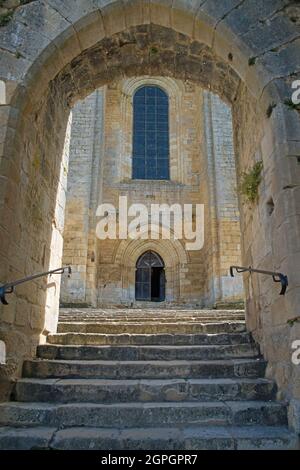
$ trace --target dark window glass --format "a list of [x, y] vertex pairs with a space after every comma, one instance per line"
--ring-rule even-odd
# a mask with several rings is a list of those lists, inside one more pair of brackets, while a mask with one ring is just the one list
[[155, 86], [144, 86], [135, 93], [133, 101], [133, 179], [159, 179], [157, 180], [169, 179], [169, 103], [167, 94], [162, 90]]

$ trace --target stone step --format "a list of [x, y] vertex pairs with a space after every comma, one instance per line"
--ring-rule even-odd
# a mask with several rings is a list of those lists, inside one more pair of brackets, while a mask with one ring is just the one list
[[110, 322], [104, 323], [99, 322], [95, 323], [91, 322], [67, 322], [58, 324], [58, 333], [78, 332], [85, 333], [120, 334], [128, 333], [131, 334], [155, 334], [168, 333], [173, 334], [177, 333], [182, 334], [213, 333], [226, 333], [245, 332], [246, 330], [245, 322], [241, 321], [207, 323], [201, 322], [181, 322], [176, 322], [165, 323], [157, 322], [151, 322], [144, 324], [141, 322], [136, 323], [132, 322]]
[[52, 449], [57, 450], [135, 450], [162, 450], [248, 450], [279, 450], [298, 449], [297, 437], [285, 427], [279, 426], [216, 426], [187, 426], [163, 428], [159, 427], [153, 428], [115, 429], [75, 427], [64, 429], [60, 429], [48, 427], [18, 428], [4, 427], [0, 429], [0, 450], [8, 450]]
[[264, 401], [274, 399], [276, 388], [273, 382], [266, 379], [227, 379], [183, 379], [125, 380], [85, 379], [20, 379], [16, 384], [14, 394], [14, 401], [29, 402], [90, 403], [156, 402], [203, 401], [232, 401], [241, 400], [245, 401], [258, 400]]
[[175, 323], [196, 324], [221, 323], [228, 323], [241, 322], [245, 324], [245, 320], [242, 318], [229, 318], [225, 317], [218, 320], [212, 317], [204, 319], [200, 318], [190, 319], [184, 319], [180, 318], [176, 319], [172, 318], [168, 319], [153, 318], [149, 319], [130, 319], [126, 318], [122, 319], [107, 319], [91, 318], [83, 319], [85, 318], [69, 319], [59, 319], [59, 324], [63, 324], [68, 323], [68, 324], [89, 323], [95, 323], [107, 325], [114, 324], [127, 324], [132, 325], [141, 324], [145, 325], [158, 324], [171, 324]]
[[[53, 360], [50, 356], [48, 360], [35, 360], [25, 361], [23, 369], [23, 376], [29, 378], [111, 378], [128, 379], [195, 378], [222, 378], [239, 377], [252, 378], [265, 377], [266, 362], [261, 359], [243, 359], [208, 361], [109, 361], [83, 361]], [[55, 353], [59, 353], [56, 347], [49, 351], [55, 358]]]
[[128, 315], [124, 316], [120, 315], [109, 316], [89, 315], [59, 315], [59, 321], [64, 322], [64, 321], [69, 322], [76, 321], [74, 322], [89, 321], [94, 320], [95, 322], [99, 321], [103, 322], [116, 321], [131, 321], [135, 322], [156, 321], [166, 322], [171, 321], [196, 321], [201, 322], [202, 320], [207, 321], [205, 320], [219, 321], [230, 320], [234, 321], [236, 320], [245, 321], [245, 314], [225, 315], [221, 315], [212, 314], [208, 315], [158, 315], [137, 315], [139, 316]]
[[253, 344], [239, 344], [235, 345], [175, 346], [102, 346], [70, 346], [42, 345], [38, 347], [38, 357], [46, 358], [51, 347], [56, 349], [55, 357], [66, 359], [99, 360], [135, 361], [160, 360], [204, 360], [259, 357], [259, 351], [257, 346]]
[[206, 310], [155, 310], [151, 311], [147, 309], [142, 310], [128, 310], [124, 311], [120, 310], [104, 310], [100, 312], [96, 311], [78, 311], [66, 313], [60, 311], [59, 318], [86, 318], [109, 319], [111, 320], [120, 318], [124, 319], [126, 318], [131, 319], [135, 318], [139, 320], [146, 318], [176, 319], [177, 320], [181, 318], [199, 318], [197, 319], [212, 317], [217, 320], [224, 317], [231, 318], [241, 317], [245, 320], [245, 311], [228, 311]]
[[86, 317], [90, 316], [99, 317], [107, 317], [111, 318], [118, 317], [142, 317], [140, 316], [149, 317], [163, 317], [200, 316], [198, 317], [213, 316], [217, 317], [224, 316], [234, 316], [241, 315], [245, 316], [245, 310], [239, 309], [234, 310], [232, 309], [219, 309], [221, 310], [213, 309], [177, 308], [173, 308], [110, 308], [106, 309], [82, 308], [73, 308], [69, 309], [61, 307], [59, 315], [61, 317]]
[[213, 334], [179, 334], [175, 335], [171, 334], [159, 334], [155, 335], [137, 334], [118, 334], [114, 335], [95, 333], [97, 334], [87, 333], [59, 333], [48, 335], [47, 340], [49, 344], [70, 345], [215, 345], [219, 344], [223, 345], [228, 344], [238, 344], [251, 343], [252, 341], [250, 333]]
[[279, 403], [259, 402], [251, 401], [249, 402], [202, 402], [192, 403], [188, 402], [174, 403], [148, 403], [102, 404], [80, 403], [61, 404], [43, 403], [8, 403], [0, 404], [0, 426], [6, 425], [15, 427], [20, 426], [43, 426], [60, 427], [63, 423], [64, 427], [80, 426], [110, 428], [150, 427], [155, 426], [167, 427], [171, 425], [183, 425], [188, 423], [192, 425], [220, 426], [231, 425], [243, 426], [264, 425], [268, 426], [287, 425], [287, 414], [286, 407]]

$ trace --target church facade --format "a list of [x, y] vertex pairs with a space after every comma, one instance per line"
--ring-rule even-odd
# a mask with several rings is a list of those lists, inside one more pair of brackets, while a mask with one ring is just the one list
[[[68, 169], [68, 180], [64, 235], [63, 263], [72, 265], [74, 272], [71, 279], [63, 279], [61, 305], [112, 306], [139, 306], [151, 302], [152, 306], [177, 305], [204, 307], [238, 304], [243, 301], [242, 277], [230, 278], [229, 265], [240, 265], [241, 242], [231, 108], [216, 95], [191, 82], [160, 76], [141, 76], [115, 81], [97, 90], [85, 99], [76, 104], [72, 112]], [[196, 204], [203, 207], [203, 246], [199, 249], [187, 249], [188, 241], [184, 232], [182, 239], [177, 239], [172, 231], [170, 239], [163, 236], [164, 219], [150, 220], [153, 235], [131, 238], [101, 239], [97, 238], [97, 209], [101, 203], [116, 207], [117, 223], [120, 198], [126, 198], [128, 207], [143, 204], [151, 212], [152, 204], [159, 205], [162, 214], [169, 210], [171, 214], [171, 231], [174, 230], [174, 209], [193, 205], [191, 220], [196, 231]]]

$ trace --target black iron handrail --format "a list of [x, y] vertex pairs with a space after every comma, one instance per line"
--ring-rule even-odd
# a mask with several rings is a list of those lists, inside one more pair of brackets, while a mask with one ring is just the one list
[[251, 266], [249, 267], [231, 266], [230, 269], [230, 273], [233, 278], [234, 276], [234, 270], [236, 270], [238, 274], [239, 273], [247, 272], [252, 273], [257, 273], [261, 274], [270, 275], [273, 277], [273, 281], [277, 283], [280, 282], [281, 284], [281, 290], [280, 295], [285, 295], [288, 285], [288, 276], [285, 275], [279, 272], [274, 272], [256, 269], [252, 268]]
[[62, 267], [57, 269], [26, 277], [13, 282], [4, 284], [5, 285], [0, 286], [0, 300], [3, 305], [8, 305], [8, 303], [5, 298], [6, 294], [10, 294], [14, 292], [15, 287], [21, 284], [29, 282], [39, 278], [54, 274], [64, 274], [65, 271], [68, 271], [68, 276], [70, 277], [72, 273], [72, 270], [70, 266], [65, 266], [67, 267]]

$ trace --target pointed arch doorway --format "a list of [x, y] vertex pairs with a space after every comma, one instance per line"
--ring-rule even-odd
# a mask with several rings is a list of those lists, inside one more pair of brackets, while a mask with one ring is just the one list
[[165, 286], [166, 282], [165, 275], [165, 266], [163, 260], [158, 254], [152, 251], [146, 251], [138, 260], [136, 266], [136, 271], [135, 294], [136, 300], [141, 301], [163, 302], [165, 299]]

